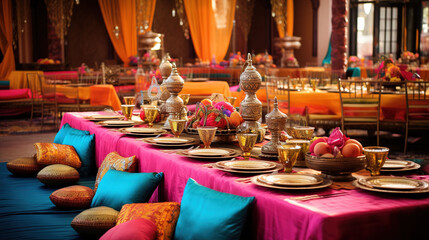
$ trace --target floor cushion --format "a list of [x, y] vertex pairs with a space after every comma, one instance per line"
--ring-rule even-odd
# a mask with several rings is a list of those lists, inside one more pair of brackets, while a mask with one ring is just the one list
[[94, 191], [96, 191], [99, 183], [107, 171], [110, 169], [127, 172], [136, 172], [136, 160], [135, 156], [127, 157], [123, 157], [116, 152], [112, 152], [107, 155], [99, 168], [97, 173], [96, 180], [94, 188]]
[[78, 155], [73, 146], [60, 144], [50, 143], [35, 143], [34, 145], [36, 149], [37, 163], [41, 165], [62, 164], [70, 166], [74, 168], [80, 168], [82, 164], [80, 160]]
[[76, 129], [72, 127], [67, 123], [65, 123], [58, 132], [55, 137], [53, 142], [59, 144], [63, 144], [63, 141], [66, 135], [70, 133], [77, 134], [85, 135], [89, 135], [90, 133], [91, 132], [87, 131]]
[[7, 169], [13, 174], [19, 176], [36, 176], [39, 171], [44, 167], [38, 164], [35, 156], [32, 157], [23, 157], [15, 159], [7, 163]]
[[81, 166], [78, 171], [83, 176], [87, 176], [92, 174], [95, 168], [95, 134], [90, 135], [82, 134], [69, 133], [64, 137], [63, 144], [65, 145], [69, 145], [73, 146], [78, 155], [81, 162]]
[[77, 185], [73, 185], [75, 186], [71, 186], [59, 189], [53, 192], [49, 197], [53, 204], [60, 208], [65, 208], [84, 209], [89, 208], [91, 204], [92, 199], [94, 195], [94, 191], [90, 188], [85, 186]]
[[105, 206], [113, 208], [119, 211], [123, 205], [131, 203], [143, 203], [148, 201], [163, 177], [163, 173], [131, 173], [110, 169], [101, 180], [90, 207]]
[[175, 227], [179, 216], [180, 210], [180, 204], [175, 202], [162, 202], [160, 203], [143, 203], [127, 204], [123, 206], [118, 216], [117, 220], [117, 224], [122, 224], [128, 221], [141, 218], [148, 219], [152, 221], [156, 224], [156, 240], [166, 240], [173, 239]]
[[154, 222], [150, 220], [142, 218], [139, 218], [117, 225], [106, 232], [99, 240], [152, 240], [156, 239], [156, 226]]
[[180, 215], [175, 230], [175, 240], [192, 239], [197, 239], [201, 240], [208, 239], [226, 240], [235, 239], [240, 239], [243, 226], [246, 220], [247, 213], [249, 206], [253, 201], [255, 197], [243, 197], [231, 194], [219, 192], [200, 185], [194, 180], [190, 178], [187, 183], [184, 192], [181, 203]]
[[72, 220], [71, 225], [78, 233], [85, 236], [100, 237], [111, 228], [115, 226], [117, 217], [119, 212], [111, 208], [103, 206], [91, 208], [84, 211], [79, 214]]
[[80, 176], [78, 172], [75, 168], [66, 165], [60, 164], [55, 164], [44, 167], [37, 175], [37, 179], [44, 184], [50, 186], [55, 187], [72, 185], [74, 184], [79, 180]]

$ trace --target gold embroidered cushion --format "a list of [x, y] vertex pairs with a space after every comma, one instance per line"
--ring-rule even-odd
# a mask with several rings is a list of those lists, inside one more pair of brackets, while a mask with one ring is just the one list
[[37, 179], [46, 185], [55, 187], [71, 185], [76, 183], [79, 180], [80, 176], [77, 170], [76, 169], [66, 165], [60, 164], [55, 164], [44, 167], [37, 175]]
[[127, 157], [123, 157], [116, 152], [110, 152], [105, 158], [98, 170], [97, 174], [94, 188], [94, 192], [98, 189], [98, 185], [105, 174], [109, 169], [112, 169], [120, 171], [131, 172], [136, 172], [136, 161], [135, 156]]
[[35, 143], [34, 145], [36, 149], [37, 161], [38, 164], [43, 165], [62, 164], [70, 166], [74, 168], [81, 168], [81, 162], [78, 155], [73, 146], [60, 144], [50, 143]]
[[85, 209], [90, 207], [92, 200], [94, 196], [94, 191], [90, 188], [85, 186], [77, 185], [67, 187], [56, 190], [52, 193], [49, 198], [57, 207], [62, 208]]
[[157, 226], [157, 240], [166, 240], [173, 239], [174, 232], [179, 215], [180, 211], [180, 204], [175, 202], [162, 202], [160, 203], [145, 203], [125, 204], [119, 213], [116, 224], [118, 225], [120, 224], [134, 219], [141, 218], [152, 220]]
[[99, 237], [101, 236], [111, 228], [115, 227], [116, 220], [119, 212], [112, 208], [101, 206], [99, 207], [91, 208], [82, 212], [78, 215], [72, 220], [71, 225], [75, 231], [84, 236]]
[[7, 163], [7, 166], [6, 164], [8, 170], [15, 175], [20, 176], [34, 176], [41, 170], [43, 166], [38, 165], [35, 156], [31, 157], [24, 157], [15, 159]]

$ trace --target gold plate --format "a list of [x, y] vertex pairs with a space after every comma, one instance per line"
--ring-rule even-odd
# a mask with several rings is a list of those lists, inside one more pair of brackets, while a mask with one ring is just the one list
[[137, 127], [134, 127], [130, 128], [125, 128], [120, 130], [124, 130], [123, 131], [128, 133], [143, 134], [153, 134], [160, 133], [164, 131], [163, 129], [155, 128], [149, 128]]
[[101, 123], [108, 125], [122, 125], [133, 124], [136, 122], [132, 121], [118, 120], [109, 120], [101, 122]]
[[217, 169], [226, 172], [242, 174], [258, 174], [271, 173], [273, 172], [282, 170], [284, 167], [282, 164], [278, 163], [275, 162], [276, 166], [276, 167], [271, 169], [265, 170], [238, 170], [227, 168], [220, 167], [215, 164], [213, 164], [212, 168]]
[[409, 166], [402, 168], [381, 168], [380, 171], [385, 172], [396, 172], [409, 171], [418, 169], [422, 166], [419, 164], [415, 163], [411, 161], [410, 160], [411, 164]]
[[92, 115], [85, 118], [92, 121], [103, 121], [115, 119], [120, 119], [124, 117], [120, 115]]
[[353, 185], [364, 190], [376, 192], [388, 193], [407, 194], [408, 194], [429, 193], [429, 184], [424, 182], [424, 185], [426, 185], [426, 187], [409, 190], [406, 191], [402, 190], [395, 190], [387, 189], [375, 188], [359, 183], [359, 180], [355, 180], [354, 182], [353, 180]]
[[413, 162], [412, 161], [396, 160], [386, 160], [382, 168], [387, 169], [396, 169], [403, 168], [411, 166]]
[[425, 182], [413, 179], [406, 178], [402, 177], [392, 177], [378, 176], [374, 176], [376, 177], [361, 178], [358, 182], [363, 185], [374, 188], [392, 190], [414, 190], [419, 188], [423, 188], [428, 186], [429, 185]]
[[185, 144], [191, 142], [192, 140], [184, 138], [165, 137], [164, 137], [159, 137], [161, 138], [156, 138], [152, 139], [153, 142], [163, 144]]
[[[207, 156], [191, 155], [187, 153], [192, 150], [185, 150], [176, 152], [176, 154], [184, 156], [195, 159], [204, 160], [213, 160], [217, 161], [222, 160], [228, 160], [237, 157], [241, 155], [241, 151], [240, 151], [233, 149], [223, 149], [228, 151], [228, 154], [223, 156]], [[198, 142], [199, 144], [199, 139]]]
[[187, 138], [183, 138], [189, 140], [187, 143], [173, 144], [158, 143], [154, 141], [156, 138], [150, 137], [152, 138], [138, 139], [146, 143], [148, 143], [154, 146], [158, 147], [175, 148], [179, 147], [182, 148], [187, 147], [194, 146], [200, 143], [199, 139]]
[[319, 184], [307, 186], [281, 186], [270, 184], [269, 184], [262, 182], [259, 180], [258, 179], [259, 176], [255, 176], [251, 178], [251, 182], [256, 185], [269, 188], [285, 190], [305, 190], [316, 189], [325, 188], [331, 185], [333, 180], [325, 179]]
[[276, 163], [274, 162], [267, 161], [253, 160], [235, 160], [233, 161], [226, 161], [218, 162], [215, 164], [219, 167], [224, 168], [228, 168], [238, 170], [264, 170], [271, 169], [276, 167]]
[[196, 149], [190, 150], [186, 153], [189, 155], [196, 156], [208, 156], [212, 157], [219, 156], [224, 156], [229, 154], [230, 152], [229, 150], [217, 148], [205, 148], [201, 149]]
[[258, 180], [265, 183], [283, 186], [308, 186], [320, 184], [324, 181], [322, 177], [310, 174], [306, 174], [286, 173], [279, 173], [277, 174], [270, 174], [262, 175], [258, 176]]

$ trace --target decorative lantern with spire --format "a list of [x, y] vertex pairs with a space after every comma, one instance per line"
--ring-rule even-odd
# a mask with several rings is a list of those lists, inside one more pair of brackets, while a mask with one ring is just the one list
[[168, 128], [169, 127], [169, 123], [168, 119], [179, 119], [183, 108], [183, 101], [178, 95], [182, 90], [184, 85], [184, 81], [183, 79], [179, 74], [176, 67], [175, 63], [173, 63], [172, 66], [172, 71], [170, 76], [164, 82], [171, 96], [167, 99], [166, 104], [166, 111], [169, 115], [169, 116], [164, 126]]
[[278, 156], [278, 152], [277, 148], [281, 145], [279, 138], [280, 138], [281, 131], [282, 131], [286, 128], [287, 115], [281, 112], [278, 108], [278, 104], [277, 97], [275, 97], [274, 102], [274, 109], [270, 113], [266, 115], [266, 120], [267, 126], [270, 131], [272, 136], [271, 141], [264, 145], [261, 150], [261, 153], [266, 156], [271, 156], [275, 157]]
[[167, 114], [165, 102], [170, 96], [170, 95], [169, 91], [168, 91], [165, 83], [167, 78], [169, 77], [172, 71], [172, 65], [169, 60], [170, 60], [170, 57], [168, 53], [166, 53], [159, 67], [161, 75], [163, 80], [160, 86], [161, 94], [160, 99], [159, 99], [161, 104], [160, 109], [161, 114], [163, 114], [163, 115]]

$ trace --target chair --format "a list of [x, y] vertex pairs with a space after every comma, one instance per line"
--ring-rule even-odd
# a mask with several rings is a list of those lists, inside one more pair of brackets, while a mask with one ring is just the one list
[[211, 72], [210, 66], [206, 66], [208, 67], [194, 67], [192, 70], [192, 78], [188, 80], [190, 81], [206, 81], [210, 80], [210, 70]]
[[[360, 129], [363, 128], [367, 130], [370, 135], [370, 131], [375, 127], [377, 136], [377, 145], [379, 145], [379, 139], [380, 133], [379, 129], [380, 121], [380, 111], [381, 89], [381, 81], [352, 81], [339, 79], [338, 84], [341, 106], [341, 123], [342, 131], [344, 131], [346, 126], [356, 126]], [[374, 91], [367, 91], [374, 85], [375, 85]]]
[[427, 94], [429, 87], [429, 81], [405, 81], [406, 97], [406, 106], [405, 129], [405, 135], [404, 154], [407, 151], [408, 133], [410, 129], [418, 130], [419, 129], [429, 129], [429, 98]]

